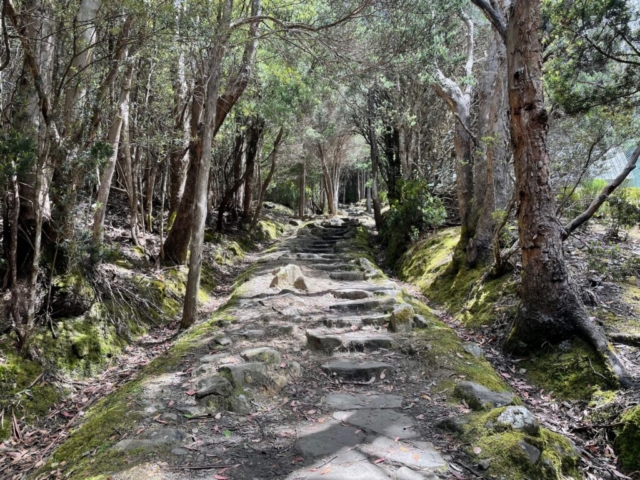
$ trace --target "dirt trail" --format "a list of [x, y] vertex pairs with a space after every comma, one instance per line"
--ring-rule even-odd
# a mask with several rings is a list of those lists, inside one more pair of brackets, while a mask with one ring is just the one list
[[[297, 235], [283, 241], [272, 251], [259, 257], [212, 328], [199, 336], [197, 345], [173, 354], [178, 358], [167, 368], [152, 370], [124, 400], [132, 421], [114, 428], [107, 444], [94, 449], [90, 444], [75, 464], [61, 465], [64, 447], [38, 478], [87, 478], [96, 474], [115, 479], [296, 479], [413, 479], [466, 478], [447, 453], [456, 449], [451, 437], [435, 427], [440, 419], [461, 413], [458, 407], [449, 404], [451, 389], [436, 389], [436, 381], [456, 375], [447, 365], [426, 365], [423, 354], [433, 348], [418, 331], [429, 326], [430, 320], [418, 314], [398, 285], [390, 280], [357, 249], [357, 218], [337, 218], [330, 221], [319, 221], [300, 228]], [[99, 428], [110, 429], [108, 420]]]

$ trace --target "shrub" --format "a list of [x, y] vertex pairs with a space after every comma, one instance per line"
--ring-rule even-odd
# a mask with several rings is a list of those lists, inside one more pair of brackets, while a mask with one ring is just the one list
[[427, 182], [419, 180], [412, 180], [401, 184], [401, 198], [393, 203], [384, 218], [384, 226], [381, 233], [381, 238], [387, 249], [387, 260], [391, 265], [400, 258], [410, 243], [417, 241], [420, 235], [443, 224], [446, 218], [446, 212], [441, 200], [431, 195]]

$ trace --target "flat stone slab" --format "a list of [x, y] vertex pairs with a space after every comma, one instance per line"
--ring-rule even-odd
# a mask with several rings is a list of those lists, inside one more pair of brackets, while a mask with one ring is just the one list
[[350, 380], [368, 380], [374, 376], [378, 377], [384, 370], [388, 374], [393, 373], [393, 366], [380, 362], [360, 362], [336, 361], [321, 365], [322, 370], [331, 375], [334, 374], [342, 378]]
[[302, 430], [295, 444], [296, 450], [302, 455], [306, 457], [319, 457], [327, 455], [332, 455], [343, 449], [349, 448], [357, 445], [364, 441], [365, 437], [364, 433], [353, 428], [338, 421], [332, 420], [322, 423], [312, 424]]
[[379, 434], [394, 438], [407, 439], [415, 437], [419, 435], [412, 429], [414, 422], [412, 418], [402, 413], [393, 410], [383, 409], [362, 409], [355, 411], [342, 411], [334, 412], [333, 418], [342, 422], [372, 431]]
[[467, 381], [462, 381], [457, 383], [453, 393], [459, 398], [465, 400], [470, 407], [475, 410], [481, 410], [504, 406], [511, 404], [514, 399], [514, 395], [509, 392], [495, 392], [479, 384]]
[[326, 396], [326, 405], [330, 407], [342, 410], [376, 409], [401, 408], [404, 397], [390, 394], [349, 394], [337, 393], [335, 394], [330, 394]]
[[[319, 462], [320, 468], [308, 475], [303, 476], [306, 480], [389, 480], [389, 476], [383, 469], [376, 465], [360, 452], [353, 451], [343, 453], [339, 455], [326, 464]], [[293, 475], [288, 478], [300, 478]], [[313, 471], [314, 466], [310, 467]]]
[[400, 442], [396, 442], [391, 438], [382, 436], [375, 439], [370, 443], [362, 444], [361, 451], [370, 455], [380, 457], [394, 463], [398, 463], [411, 468], [423, 470], [428, 469], [434, 470], [445, 467], [446, 463], [438, 451], [425, 442], [416, 442], [412, 445]]

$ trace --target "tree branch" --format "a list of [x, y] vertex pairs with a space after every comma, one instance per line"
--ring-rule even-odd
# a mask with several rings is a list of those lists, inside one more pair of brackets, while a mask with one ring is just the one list
[[562, 236], [564, 240], [575, 230], [587, 221], [597, 212], [600, 207], [617, 187], [622, 184], [631, 171], [635, 169], [637, 161], [640, 156], [640, 143], [639, 143], [622, 172], [604, 188], [598, 197], [597, 196], [586, 210], [575, 218], [568, 224], [564, 228]]
[[473, 4], [477, 6], [485, 15], [495, 29], [504, 41], [506, 41], [506, 33], [507, 27], [503, 20], [501, 15], [485, 0], [471, 0]]

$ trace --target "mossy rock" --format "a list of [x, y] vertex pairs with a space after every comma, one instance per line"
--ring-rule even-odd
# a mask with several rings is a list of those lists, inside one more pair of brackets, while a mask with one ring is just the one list
[[52, 318], [76, 317], [81, 315], [88, 311], [93, 303], [95, 295], [92, 287], [86, 279], [82, 275], [75, 273], [68, 274], [54, 277], [53, 281], [51, 303], [50, 307]]
[[615, 446], [619, 459], [621, 465], [628, 471], [636, 471], [640, 469], [640, 406], [636, 406], [624, 412], [620, 419], [622, 426], [616, 432]]

